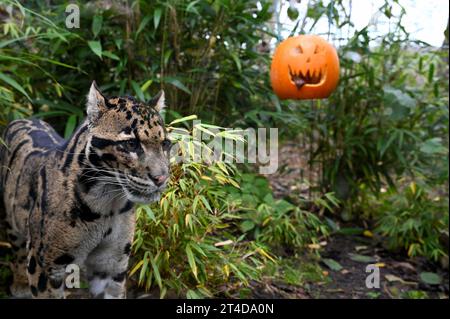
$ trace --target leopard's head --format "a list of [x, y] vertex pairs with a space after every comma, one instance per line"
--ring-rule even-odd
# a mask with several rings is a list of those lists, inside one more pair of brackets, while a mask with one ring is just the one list
[[161, 192], [166, 186], [169, 176], [169, 153], [172, 144], [168, 138], [162, 118], [159, 113], [164, 107], [164, 92], [162, 91], [147, 103], [142, 103], [130, 96], [116, 97], [105, 97], [93, 81], [88, 95], [87, 110], [88, 127], [89, 133], [86, 148], [86, 158], [90, 164], [97, 168], [106, 175], [98, 178], [122, 190], [125, 196], [133, 202], [148, 203], [159, 199]]

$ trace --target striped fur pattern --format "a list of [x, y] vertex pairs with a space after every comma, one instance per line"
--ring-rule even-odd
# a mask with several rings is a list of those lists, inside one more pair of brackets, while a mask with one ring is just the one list
[[66, 269], [68, 264], [75, 264], [86, 271], [92, 297], [124, 298], [127, 268], [135, 227], [134, 203], [149, 203], [158, 200], [168, 180], [170, 143], [159, 112], [164, 105], [164, 92], [146, 104], [140, 103], [131, 97], [105, 97], [93, 82], [88, 96], [87, 119], [75, 131], [72, 137], [66, 141], [62, 138], [46, 123], [38, 119], [12, 121], [4, 132], [4, 140], [8, 147], [0, 146], [0, 190], [3, 194], [6, 213], [7, 232], [15, 254], [13, 264], [14, 282], [11, 288], [12, 293], [19, 297], [31, 296], [35, 298], [64, 298]]

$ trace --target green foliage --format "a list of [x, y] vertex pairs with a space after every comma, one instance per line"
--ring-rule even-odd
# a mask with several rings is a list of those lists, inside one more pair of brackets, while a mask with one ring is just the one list
[[388, 192], [381, 197], [381, 207], [376, 210], [378, 224], [377, 231], [386, 237], [387, 243], [390, 248], [395, 249], [401, 248], [406, 250], [409, 256], [425, 256], [433, 260], [436, 260], [448, 254], [440, 240], [445, 233], [448, 237], [449, 220], [448, 215], [448, 198], [443, 198], [424, 187], [413, 182], [400, 193], [394, 192]]
[[[320, 171], [319, 185], [322, 193], [333, 192], [342, 203], [341, 218], [347, 221], [357, 218], [365, 220], [375, 219], [376, 223], [389, 226], [383, 204], [386, 196], [381, 192], [389, 188], [389, 195], [404, 199], [403, 210], [412, 205], [410, 213], [405, 213], [391, 204], [389, 217], [400, 221], [397, 225], [409, 219], [418, 229], [411, 231], [400, 227], [383, 232], [392, 247], [405, 247], [413, 255], [425, 255], [433, 259], [447, 251], [436, 239], [445, 229], [448, 212], [436, 207], [442, 205], [433, 201], [433, 196], [420, 196], [420, 206], [436, 212], [429, 215], [415, 206], [416, 202], [403, 193], [406, 181], [420, 179], [427, 193], [439, 191], [448, 196], [448, 126], [449, 118], [448, 103], [448, 50], [432, 47], [425, 43], [411, 40], [403, 25], [404, 8], [397, 1], [385, 0], [378, 12], [390, 26], [390, 32], [383, 34], [375, 34], [371, 26], [343, 34], [341, 26], [352, 25], [351, 11], [346, 10], [346, 1], [330, 1], [327, 5], [323, 0], [309, 1], [307, 15], [293, 34], [305, 32], [304, 26], [310, 26], [314, 31], [314, 26], [321, 18], [329, 22], [329, 39], [339, 39], [338, 53], [340, 58], [341, 74], [340, 82], [335, 92], [327, 100], [308, 102], [283, 102], [281, 106], [286, 118], [289, 112], [296, 121], [284, 122], [282, 118], [272, 117], [279, 127], [284, 127], [290, 139], [298, 137], [312, 147], [309, 151], [310, 169]], [[396, 16], [392, 14], [394, 6], [400, 14]], [[373, 207], [380, 208], [375, 214]]]
[[376, 298], [380, 297], [381, 293], [379, 292], [369, 291], [371, 292], [367, 292], [366, 295], [368, 298], [373, 299], [378, 299]]
[[242, 232], [262, 243], [272, 245], [280, 245], [288, 247], [301, 247], [312, 242], [317, 242], [319, 236], [326, 236], [328, 233], [328, 229], [316, 215], [289, 202], [283, 199], [274, 199], [270, 188], [266, 178], [252, 174], [242, 174], [238, 180], [240, 189], [227, 187], [228, 196], [227, 200], [237, 213], [238, 212], [242, 220], [239, 224], [239, 227]]
[[[213, 162], [208, 156], [214, 155], [211, 149], [203, 159], [208, 165], [197, 162], [173, 163], [171, 183], [159, 203], [151, 206], [139, 206], [137, 212], [137, 231], [133, 249], [136, 261], [131, 271], [131, 275], [137, 274], [139, 283], [147, 289], [158, 285], [162, 297], [169, 291], [174, 291], [178, 294], [184, 294], [189, 298], [211, 297], [224, 294], [230, 296], [235, 292], [244, 293], [246, 285], [252, 280], [260, 279], [265, 268], [277, 260], [266, 251], [266, 245], [274, 246], [301, 247], [312, 242], [317, 242], [319, 236], [328, 235], [328, 229], [317, 216], [284, 200], [274, 200], [266, 178], [252, 174], [238, 174], [233, 166], [220, 162]], [[172, 121], [168, 128], [172, 136], [180, 145], [180, 155], [194, 158], [197, 142], [193, 139], [196, 130], [207, 130], [211, 125], [195, 124], [191, 130], [173, 127], [193, 117]], [[234, 135], [229, 130], [225, 138], [237, 139], [239, 135]], [[287, 277], [295, 270], [286, 268]], [[311, 271], [301, 271], [302, 276], [307, 276]], [[331, 205], [324, 200], [326, 206]]]
[[[245, 297], [248, 291], [244, 284], [261, 277], [262, 269], [274, 257], [266, 253], [265, 247], [300, 247], [318, 241], [329, 232], [318, 216], [335, 210], [339, 201], [344, 221], [355, 217], [376, 222], [378, 233], [384, 236], [392, 249], [404, 249], [412, 256], [424, 255], [434, 260], [449, 253], [439, 240], [439, 236], [448, 234], [448, 201], [443, 199], [448, 193], [448, 52], [411, 39], [401, 24], [404, 10], [396, 0], [384, 0], [378, 12], [388, 20], [391, 32], [381, 35], [373, 34], [370, 26], [343, 35], [344, 26], [352, 25], [351, 12], [345, 9], [346, 1], [309, 0], [306, 16], [301, 17], [294, 7], [289, 8], [288, 16], [296, 23], [290, 34], [313, 33], [319, 20], [325, 19], [329, 26], [328, 39], [337, 41], [341, 65], [341, 80], [336, 92], [327, 100], [308, 102], [279, 101], [271, 91], [268, 74], [272, 44], [282, 38], [274, 33], [273, 1], [223, 0], [189, 1], [185, 0], [131, 1], [88, 1], [80, 4], [81, 29], [65, 28], [65, 2], [39, 0], [23, 4], [15, 0], [0, 0], [0, 129], [12, 120], [33, 115], [47, 120], [67, 138], [84, 116], [85, 96], [92, 80], [96, 80], [107, 95], [131, 94], [142, 100], [147, 100], [163, 87], [170, 107], [165, 115], [167, 123], [192, 113], [216, 125], [237, 126], [279, 127], [279, 137], [290, 140], [299, 138], [309, 147], [310, 170], [319, 170], [319, 187], [313, 201], [294, 204], [285, 199], [274, 199], [266, 179], [252, 174], [241, 174], [232, 166], [223, 164], [173, 163], [173, 180], [159, 205], [139, 206], [136, 240], [133, 247], [135, 262], [132, 272], [145, 288], [159, 287], [162, 297], [170, 290], [191, 298], [223, 295], [237, 291]], [[287, 265], [285, 280], [294, 284], [297, 276], [295, 267]], [[348, 228], [338, 229], [335, 223], [328, 219], [331, 230], [344, 233], [356, 230]], [[393, 17], [393, 6], [398, 7], [401, 16]], [[192, 143], [181, 152], [191, 152], [195, 148]], [[404, 187], [410, 182], [419, 180], [413, 187]], [[207, 130], [206, 125], [191, 129]]]
[[410, 290], [412, 291], [407, 291], [403, 293], [402, 294], [402, 298], [405, 299], [427, 299], [429, 298], [428, 294], [424, 291], [418, 290]]
[[419, 274], [421, 281], [427, 284], [432, 285], [438, 285], [442, 283], [442, 277], [439, 275], [435, 273], [431, 272], [423, 272]]
[[434, 76], [429, 83], [429, 69], [419, 65], [432, 65], [444, 72], [446, 67], [442, 58], [443, 52], [414, 46], [407, 40], [400, 41], [390, 33], [380, 40], [380, 45], [369, 47], [370, 33], [364, 29], [352, 37], [347, 44], [340, 47], [339, 53], [341, 62], [342, 76], [336, 92], [326, 101], [318, 101], [310, 105], [300, 105], [295, 112], [297, 117], [303, 119], [301, 123], [294, 123], [290, 130], [297, 132], [300, 128], [308, 143], [318, 145], [310, 153], [312, 164], [322, 168], [322, 179], [320, 183], [324, 191], [332, 191], [341, 199], [345, 201], [345, 206], [353, 218], [360, 210], [361, 185], [365, 185], [363, 190], [378, 194], [385, 185], [396, 187], [404, 176], [426, 176], [427, 183], [441, 185], [448, 179], [448, 86], [446, 78]]
[[[0, 0], [2, 36], [0, 42], [0, 126], [6, 125], [9, 121], [33, 115], [47, 120], [67, 138], [84, 117], [85, 96], [92, 80], [96, 80], [106, 95], [132, 94], [141, 100], [147, 100], [163, 87], [170, 107], [165, 115], [167, 123], [175, 119], [172, 124], [183, 122], [182, 116], [195, 113], [218, 124], [235, 124], [258, 123], [266, 127], [278, 102], [271, 91], [267, 76], [260, 76], [268, 70], [269, 51], [259, 49], [264, 40], [267, 46], [272, 36], [268, 22], [271, 18], [270, 1], [144, 1], [114, 2], [109, 7], [102, 2], [90, 1], [80, 4], [80, 29], [65, 28], [65, 3], [39, 0], [25, 5], [15, 0]], [[173, 163], [172, 181], [159, 204], [137, 207], [137, 231], [133, 249], [135, 260], [131, 272], [145, 289], [159, 287], [162, 298], [170, 291], [192, 298], [231, 294], [235, 291], [245, 291], [244, 286], [251, 280], [259, 278], [263, 267], [276, 260], [265, 251], [265, 244], [310, 243], [316, 231], [325, 232], [317, 217], [282, 200], [274, 201], [275, 208], [261, 200], [259, 204], [266, 217], [273, 212], [275, 218], [263, 226], [257, 240], [238, 227], [245, 220], [251, 221], [246, 210], [228, 201], [233, 189], [239, 192], [240, 177], [235, 168], [226, 164]], [[189, 153], [195, 151], [195, 146], [191, 140], [180, 151]], [[259, 112], [259, 105], [268, 105], [267, 113]], [[207, 126], [198, 126], [191, 129], [208, 130]], [[233, 138], [230, 132], [222, 132], [225, 137]], [[265, 196], [271, 193], [266, 184]], [[286, 116], [285, 121], [296, 121]]]
[[311, 283], [330, 282], [331, 278], [325, 275], [323, 270], [318, 263], [316, 259], [307, 257], [300, 258], [296, 257], [285, 258], [276, 263], [271, 264], [266, 267], [264, 271], [265, 276], [279, 280], [280, 280], [290, 285], [306, 287]]
[[[273, 96], [266, 77], [261, 77], [261, 68], [268, 64], [268, 54], [256, 51], [261, 38], [270, 35], [266, 23], [271, 17], [269, 1], [258, 1], [262, 8], [258, 11], [256, 2], [243, 0], [235, 1], [118, 1], [108, 5], [102, 2], [90, 1], [80, 4], [80, 28], [69, 29], [65, 27], [65, 2], [51, 2], [40, 0], [23, 5], [15, 0], [1, 0], [0, 9], [4, 13], [3, 34], [0, 44], [0, 104], [3, 108], [0, 115], [1, 125], [15, 118], [29, 116], [33, 111], [46, 118], [54, 118], [55, 124], [60, 125], [57, 119], [72, 116], [79, 122], [84, 108], [85, 96], [92, 80], [96, 80], [106, 94], [132, 94], [142, 100], [148, 99], [163, 87], [173, 112], [184, 115], [195, 113], [218, 124], [241, 118], [245, 111], [253, 108], [264, 97]], [[7, 6], [12, 6], [12, 15], [7, 14]], [[216, 114], [229, 114], [226, 119]]]
[[[232, 225], [240, 219], [234, 213], [228, 199], [227, 186], [234, 188], [239, 187], [234, 178], [235, 168], [228, 164], [217, 162], [209, 165], [197, 162], [177, 163], [172, 164], [171, 181], [160, 202], [151, 206], [139, 206], [137, 210], [137, 230], [133, 249], [136, 260], [130, 275], [136, 273], [140, 284], [147, 289], [157, 285], [163, 298], [169, 289], [190, 298], [210, 297], [220, 295], [230, 295], [249, 283], [249, 281], [258, 279], [265, 264], [276, 260], [265, 251], [264, 245], [243, 239]], [[192, 156], [195, 149], [192, 136], [196, 134], [180, 128], [168, 128], [181, 146], [179, 155]], [[199, 129], [202, 124], [197, 124], [193, 129]]]

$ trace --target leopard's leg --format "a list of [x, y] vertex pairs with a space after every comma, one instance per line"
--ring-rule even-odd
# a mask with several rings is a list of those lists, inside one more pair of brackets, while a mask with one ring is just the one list
[[10, 243], [13, 254], [9, 265], [13, 275], [13, 280], [9, 288], [13, 297], [18, 298], [30, 298], [31, 294], [29, 288], [26, 270], [27, 261], [26, 238], [16, 225], [18, 224], [11, 220], [11, 216], [5, 215], [7, 216], [1, 216], [1, 226], [4, 226], [5, 232], [1, 235], [6, 235], [6, 240]]
[[7, 231], [8, 239], [11, 245], [12, 249], [14, 253], [13, 259], [10, 264], [11, 269], [13, 274], [13, 281], [10, 287], [10, 291], [13, 296], [17, 298], [30, 298], [31, 296], [27, 275], [27, 260], [26, 239], [25, 237], [8, 229]]
[[126, 298], [126, 277], [133, 238], [134, 236], [135, 224], [133, 211], [115, 217], [112, 228], [107, 231], [102, 243], [88, 255], [86, 262], [90, 291], [93, 297], [110, 299], [117, 298]]
[[56, 262], [47, 258], [46, 253], [41, 252], [43, 246], [41, 244], [38, 249], [31, 247], [28, 256], [28, 262], [27, 273], [31, 291], [33, 298], [52, 299], [60, 299], [65, 298], [65, 282], [66, 272], [65, 272], [67, 265], [74, 259], [68, 254], [61, 254], [66, 260], [62, 260]]
[[131, 247], [131, 243], [127, 243], [126, 245], [116, 246], [117, 245], [102, 244], [89, 255], [86, 264], [90, 290], [93, 297], [109, 299], [122, 298], [126, 298], [126, 274], [128, 266], [129, 254], [129, 247]]

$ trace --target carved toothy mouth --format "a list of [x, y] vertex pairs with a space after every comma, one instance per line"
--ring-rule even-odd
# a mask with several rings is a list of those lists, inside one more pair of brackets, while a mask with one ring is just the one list
[[296, 85], [297, 89], [300, 90], [305, 84], [312, 85], [316, 85], [321, 83], [324, 77], [324, 72], [321, 71], [323, 70], [315, 71], [310, 72], [308, 69], [304, 75], [302, 71], [295, 72], [292, 69], [288, 64], [289, 72], [289, 74], [292, 82]]

